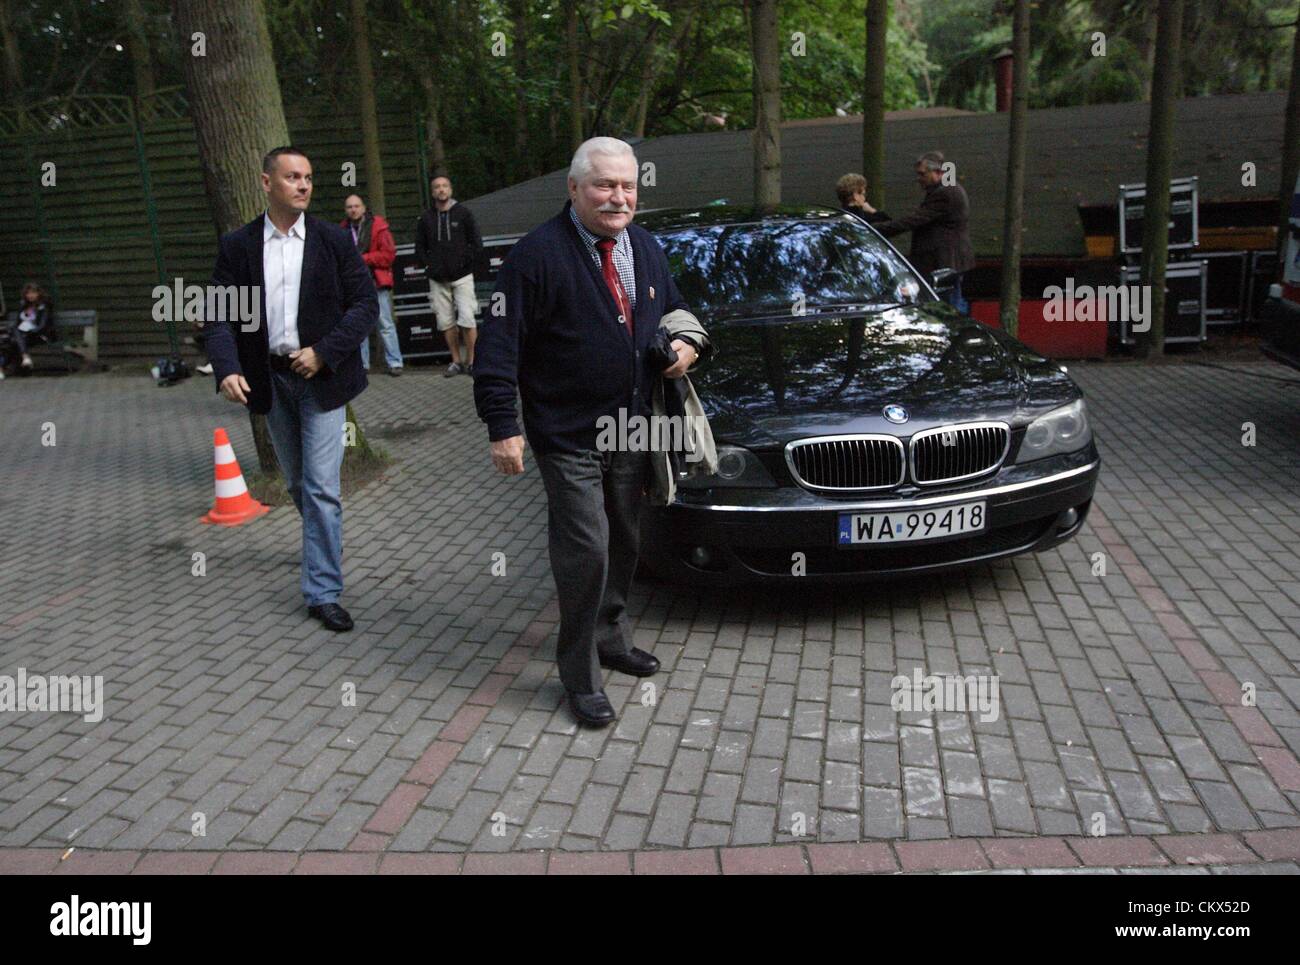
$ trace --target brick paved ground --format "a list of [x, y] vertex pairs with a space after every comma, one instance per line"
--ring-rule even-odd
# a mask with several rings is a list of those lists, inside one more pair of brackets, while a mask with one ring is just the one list
[[[0, 508], [0, 672], [104, 674], [107, 712], [99, 724], [68, 714], [0, 714], [0, 869], [44, 868], [73, 844], [80, 868], [213, 867], [220, 851], [245, 851], [269, 870], [482, 870], [578, 870], [587, 859], [612, 869], [787, 870], [962, 870], [1083, 867], [1294, 871], [1300, 848], [1300, 383], [1281, 367], [1111, 364], [1072, 367], [1089, 396], [1105, 462], [1093, 516], [1079, 539], [1055, 551], [937, 578], [844, 590], [709, 594], [690, 588], [642, 585], [634, 597], [637, 643], [664, 662], [652, 703], [638, 680], [613, 676], [607, 689], [622, 719], [606, 731], [578, 730], [569, 720], [552, 664], [556, 610], [545, 556], [545, 507], [536, 468], [513, 480], [491, 474], [466, 380], [418, 370], [397, 381], [378, 377], [356, 407], [364, 427], [398, 458], [389, 474], [346, 502], [345, 597], [358, 629], [337, 637], [304, 616], [297, 587], [298, 518], [287, 506], [237, 530], [199, 524], [211, 500], [211, 428], [225, 424], [246, 470], [255, 459], [246, 421], [203, 380], [168, 389], [121, 375], [11, 380], [0, 386]], [[918, 665], [926, 672], [998, 673], [1002, 719], [891, 711], [889, 679]], [[1257, 445], [1242, 446], [1242, 422], [1256, 424]], [[1253, 684], [1258, 706], [1241, 706], [1242, 684]], [[54, 423], [56, 446], [40, 444], [45, 422]], [[205, 553], [206, 575], [193, 576], [194, 553]], [[1106, 839], [1089, 837], [1104, 814]]]

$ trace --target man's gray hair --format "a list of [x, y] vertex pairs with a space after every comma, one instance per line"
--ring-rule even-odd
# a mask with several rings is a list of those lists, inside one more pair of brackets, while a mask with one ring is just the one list
[[929, 151], [920, 155], [917, 160], [917, 163], [923, 164], [927, 170], [932, 171], [941, 170], [945, 160], [943, 153], [939, 151]]
[[621, 156], [630, 156], [635, 163], [635, 154], [631, 146], [627, 142], [617, 138], [602, 136], [587, 139], [578, 147], [573, 156], [568, 176], [579, 183], [590, 173], [593, 166], [592, 159], [594, 155]]

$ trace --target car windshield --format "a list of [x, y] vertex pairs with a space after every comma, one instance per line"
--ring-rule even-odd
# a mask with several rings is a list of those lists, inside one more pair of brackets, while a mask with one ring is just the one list
[[679, 291], [691, 308], [708, 311], [715, 317], [740, 318], [779, 314], [817, 314], [829, 310], [914, 303], [923, 297], [923, 289], [912, 269], [866, 226], [848, 217], [839, 220], [767, 222], [668, 228], [655, 233], [667, 255]]

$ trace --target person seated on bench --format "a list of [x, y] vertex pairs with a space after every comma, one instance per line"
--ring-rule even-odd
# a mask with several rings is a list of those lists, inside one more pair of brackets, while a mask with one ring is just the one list
[[21, 356], [21, 368], [32, 369], [33, 363], [27, 347], [35, 341], [49, 341], [54, 334], [54, 311], [52, 303], [45, 291], [35, 282], [29, 282], [23, 286], [21, 305], [15, 321], [9, 329], [9, 339]]

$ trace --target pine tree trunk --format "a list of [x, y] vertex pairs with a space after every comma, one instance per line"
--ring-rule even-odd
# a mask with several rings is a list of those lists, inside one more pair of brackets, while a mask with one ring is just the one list
[[366, 0], [350, 0], [351, 27], [357, 76], [357, 87], [366, 174], [365, 183], [369, 210], [382, 215], [387, 213], [374, 80], [367, 21]]
[[22, 86], [21, 58], [16, 31], [13, 27], [11, 17], [11, 0], [0, 0], [0, 49], [3, 55], [3, 87], [6, 105], [19, 105]]
[[516, 88], [515, 93], [514, 147], [516, 181], [524, 180], [531, 176], [533, 165], [529, 155], [528, 132], [528, 110], [524, 79], [528, 76], [528, 37], [526, 0], [512, 0], [512, 17], [514, 31], [513, 58]]
[[134, 93], [138, 101], [150, 96], [155, 91], [155, 82], [145, 15], [142, 0], [124, 0], [124, 11], [126, 15], [129, 53], [132, 65], [134, 82]]
[[[253, 219], [265, 209], [265, 196], [258, 179], [264, 154], [273, 147], [290, 143], [262, 0], [173, 0], [173, 20], [183, 46], [182, 62], [205, 188], [218, 234], [224, 234]], [[250, 412], [249, 417], [261, 471], [269, 477], [280, 472], [264, 417]], [[193, 56], [196, 32], [202, 34], [205, 56]]]
[[753, 91], [755, 118], [753, 137], [754, 160], [754, 202], [758, 205], [775, 205], [781, 202], [781, 145], [780, 128], [781, 106], [780, 77], [780, 38], [778, 32], [778, 0], [751, 0], [751, 49], [753, 68]]
[[583, 141], [584, 127], [583, 82], [578, 38], [579, 34], [578, 0], [568, 0], [565, 4], [566, 22], [566, 48], [569, 82], [569, 111], [571, 151], [575, 151]]
[[431, 177], [446, 171], [446, 157], [439, 116], [440, 104], [437, 87], [431, 73], [422, 72], [419, 77], [425, 100], [426, 133], [430, 162], [429, 171]]
[[1164, 352], [1165, 277], [1168, 255], [1168, 220], [1170, 208], [1170, 185], [1172, 161], [1174, 109], [1180, 85], [1179, 63], [1184, 0], [1160, 0], [1156, 27], [1155, 60], [1152, 78], [1141, 261], [1141, 285], [1151, 287], [1149, 331], [1137, 333], [1137, 351], [1140, 356], [1159, 355]]
[[1020, 262], [1022, 244], [1027, 112], [1030, 48], [1030, 0], [1015, 0], [1013, 11], [1013, 87], [1010, 113], [1000, 291], [1001, 297], [1001, 325], [1008, 334], [1017, 337], [1021, 279]]
[[889, 0], [868, 0], [866, 8], [865, 75], [864, 93], [862, 173], [867, 183], [866, 198], [873, 207], [880, 208], [884, 206], [884, 119], [885, 109], [884, 96], [887, 28], [889, 17]]

